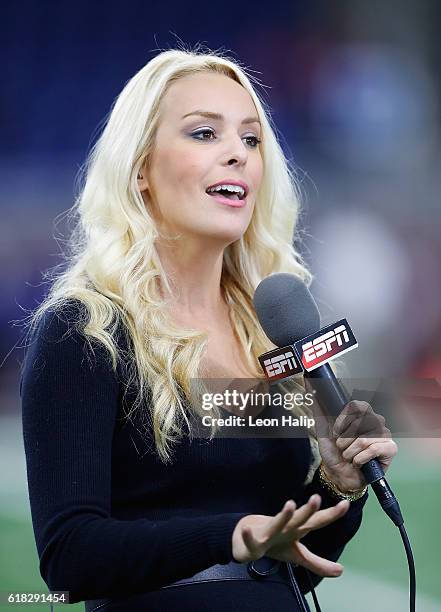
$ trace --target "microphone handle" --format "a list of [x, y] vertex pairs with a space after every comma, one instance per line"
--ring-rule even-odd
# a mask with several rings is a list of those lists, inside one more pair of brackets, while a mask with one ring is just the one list
[[[318, 401], [325, 411], [332, 416], [337, 417], [350, 400], [346, 391], [337, 379], [329, 364], [324, 364], [309, 372], [304, 371], [304, 377], [311, 381], [313, 387]], [[385, 477], [384, 472], [377, 459], [372, 459], [360, 468], [368, 485], [370, 484], [383, 509], [397, 526], [404, 524], [398, 502]], [[319, 383], [314, 387], [314, 379]]]

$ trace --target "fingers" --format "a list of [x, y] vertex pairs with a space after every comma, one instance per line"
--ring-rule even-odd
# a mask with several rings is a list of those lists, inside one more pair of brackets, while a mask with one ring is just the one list
[[310, 497], [307, 503], [297, 509], [294, 500], [288, 500], [280, 512], [274, 517], [269, 526], [262, 535], [258, 536], [251, 526], [244, 526], [242, 529], [242, 539], [249, 552], [254, 556], [259, 555], [268, 548], [268, 543], [279, 534], [294, 540], [298, 540], [303, 537], [312, 529], [318, 529], [333, 522], [345, 514], [350, 504], [345, 500], [330, 508], [320, 511], [321, 498], [319, 494], [315, 494]]
[[342, 500], [334, 506], [317, 512], [312, 516], [302, 525], [298, 528], [297, 532], [300, 540], [311, 531], [322, 528], [334, 522], [346, 514], [346, 513], [350, 507], [350, 502], [347, 500]]
[[360, 467], [372, 459], [376, 458], [384, 465], [388, 465], [397, 452], [398, 450], [397, 444], [392, 440], [385, 441], [381, 440], [373, 443], [356, 455], [352, 460], [353, 465]]
[[252, 527], [248, 526], [244, 526], [242, 529], [242, 538], [245, 545], [251, 555], [251, 558], [259, 558], [265, 549], [265, 544], [268, 538], [259, 539], [254, 536], [253, 533]]
[[[335, 443], [338, 449], [342, 452], [351, 446], [356, 440], [361, 439], [358, 435], [352, 435], [349, 430], [345, 430], [341, 437], [338, 438]], [[376, 429], [365, 432], [362, 437], [370, 439], [372, 442], [379, 438], [386, 439], [391, 437], [391, 433], [389, 429], [384, 427], [381, 432], [376, 427]]]
[[288, 500], [280, 512], [274, 517], [273, 516], [269, 526], [263, 534], [256, 537], [251, 526], [244, 526], [242, 529], [242, 538], [250, 553], [254, 555], [255, 553], [260, 554], [262, 550], [265, 550], [266, 546], [271, 539], [281, 531], [292, 516], [296, 507], [294, 500]]
[[337, 577], [341, 575], [343, 571], [343, 566], [340, 564], [321, 557], [313, 553], [301, 543], [297, 542], [296, 545], [296, 562], [316, 574], [323, 577]]
[[335, 437], [354, 438], [361, 434], [365, 434], [368, 432], [375, 432], [376, 437], [381, 437], [386, 430], [385, 424], [386, 422], [383, 415], [375, 413], [369, 403], [361, 401], [353, 400], [347, 404], [335, 421], [333, 428], [333, 433]]
[[365, 415], [371, 408], [367, 402], [363, 402], [351, 401], [345, 406], [336, 419], [333, 428], [333, 432], [336, 437], [340, 436], [351, 424], [354, 420]]
[[373, 445], [385, 444], [391, 447], [397, 445], [391, 439], [379, 438], [371, 438], [361, 437], [355, 439], [342, 453], [342, 457], [347, 461], [352, 461], [357, 454], [363, 451]]
[[271, 538], [282, 530], [292, 517], [296, 510], [296, 505], [294, 500], [288, 500], [285, 504], [281, 511], [274, 518], [274, 520], [270, 526], [267, 533], [267, 539]]
[[242, 538], [245, 545], [249, 552], [253, 555], [257, 552], [261, 545], [255, 539], [252, 534], [252, 531], [250, 527], [243, 527], [242, 532]]
[[297, 528], [307, 521], [320, 507], [321, 503], [321, 498], [319, 494], [315, 494], [310, 497], [307, 503], [302, 506], [295, 511], [294, 515], [282, 531], [284, 534], [293, 529]]

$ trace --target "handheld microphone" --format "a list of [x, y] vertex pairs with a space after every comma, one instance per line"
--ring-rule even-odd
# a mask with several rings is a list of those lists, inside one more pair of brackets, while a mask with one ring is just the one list
[[[268, 338], [278, 347], [284, 347], [282, 352], [288, 355], [291, 348], [297, 356], [300, 364], [295, 370], [292, 366], [285, 376], [302, 370], [315, 389], [317, 399], [325, 411], [336, 418], [349, 401], [346, 391], [337, 379], [327, 361], [333, 357], [358, 346], [356, 341], [345, 319], [320, 330], [320, 314], [314, 298], [304, 283], [294, 275], [285, 273], [277, 273], [263, 279], [258, 286], [254, 295], [254, 306], [261, 325]], [[376, 459], [372, 459], [360, 468], [367, 483], [371, 485], [383, 509], [397, 526], [403, 525], [404, 521], [396, 498], [385, 478], [382, 467]], [[280, 356], [271, 360], [280, 364]], [[283, 373], [280, 369], [277, 378], [284, 377]], [[279, 350], [265, 354], [270, 356]]]

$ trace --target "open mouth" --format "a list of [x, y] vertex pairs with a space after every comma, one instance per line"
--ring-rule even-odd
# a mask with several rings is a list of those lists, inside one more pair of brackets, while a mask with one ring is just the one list
[[234, 201], [240, 201], [246, 199], [246, 191], [242, 187], [236, 186], [230, 188], [222, 187], [216, 186], [218, 187], [210, 187], [206, 189], [206, 193], [211, 196], [220, 196], [229, 200]]

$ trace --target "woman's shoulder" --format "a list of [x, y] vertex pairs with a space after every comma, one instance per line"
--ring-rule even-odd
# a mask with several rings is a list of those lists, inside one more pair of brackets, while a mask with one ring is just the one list
[[[59, 341], [71, 336], [86, 342], [89, 344], [94, 343], [95, 339], [92, 334], [86, 333], [85, 328], [90, 325], [91, 318], [91, 314], [88, 307], [84, 301], [77, 297], [67, 297], [61, 301], [42, 309], [35, 319], [30, 332], [33, 338], [38, 337], [50, 342]], [[113, 320], [110, 326], [106, 325], [106, 329], [109, 333], [112, 327], [112, 335], [117, 342], [123, 331], [123, 326], [120, 318]]]
[[40, 310], [36, 318], [34, 318], [31, 328], [29, 329], [26, 344], [27, 349], [34, 344], [47, 343], [51, 344], [61, 342], [68, 338], [74, 338], [78, 341], [81, 337], [87, 317], [87, 309], [84, 303], [76, 298], [68, 298], [61, 303], [50, 306]]
[[[109, 364], [109, 352], [103, 343], [93, 335], [85, 332], [90, 319], [88, 308], [84, 302], [75, 297], [69, 297], [59, 302], [48, 306], [40, 311], [35, 319], [28, 333], [25, 343], [26, 360], [30, 355], [43, 354], [52, 361], [63, 354], [75, 354], [92, 362], [103, 360]], [[120, 334], [118, 330], [113, 336], [117, 342]]]
[[40, 312], [31, 329], [25, 343], [25, 353], [21, 370], [21, 378], [32, 372], [33, 375], [44, 370], [57, 371], [62, 367], [67, 371], [71, 369], [72, 374], [77, 368], [85, 368], [113, 378], [114, 373], [110, 354], [106, 347], [94, 337], [90, 336], [83, 331], [89, 320], [88, 307], [80, 300], [76, 298], [69, 298], [57, 304], [49, 306]]

